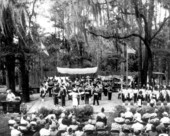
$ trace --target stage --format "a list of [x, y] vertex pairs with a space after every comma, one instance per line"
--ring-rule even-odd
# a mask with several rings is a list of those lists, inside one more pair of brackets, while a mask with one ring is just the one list
[[[28, 113], [32, 113], [36, 111], [42, 107], [47, 107], [45, 108], [53, 109], [62, 108], [60, 105], [62, 104], [60, 103], [59, 106], [54, 106], [53, 102], [53, 98], [52, 97], [48, 97], [48, 93], [46, 97], [45, 96], [45, 101], [41, 101], [40, 95], [38, 94], [35, 94], [31, 95], [31, 100], [28, 104], [27, 102]], [[108, 97], [103, 95], [102, 93], [102, 100], [99, 101], [100, 106], [94, 105], [92, 105], [93, 103], [93, 97], [91, 98], [90, 105], [91, 105], [93, 106], [94, 110], [94, 112], [100, 112], [101, 108], [103, 107], [105, 108], [105, 112], [113, 112], [115, 106], [118, 105], [122, 104], [122, 101], [121, 100], [117, 98], [117, 93], [112, 93], [112, 100], [108, 100]], [[68, 100], [68, 97], [66, 97], [66, 106], [64, 108], [71, 107], [72, 107], [72, 100]], [[80, 107], [82, 104], [83, 106], [85, 102], [84, 101], [80, 101]]]

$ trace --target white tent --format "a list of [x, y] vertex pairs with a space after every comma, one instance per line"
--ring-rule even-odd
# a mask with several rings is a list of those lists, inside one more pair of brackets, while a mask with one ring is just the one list
[[98, 68], [99, 67], [85, 68], [65, 68], [57, 67], [57, 71], [62, 74], [71, 74], [69, 75], [74, 74], [93, 74], [97, 72]]

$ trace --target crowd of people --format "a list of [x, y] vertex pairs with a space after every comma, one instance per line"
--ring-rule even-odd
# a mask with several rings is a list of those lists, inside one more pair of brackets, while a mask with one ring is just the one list
[[164, 102], [165, 101], [169, 102], [170, 100], [170, 89], [165, 86], [160, 86], [158, 85], [154, 87], [152, 87], [148, 85], [145, 87], [143, 87], [139, 89], [135, 87], [131, 88], [133, 87], [125, 87], [119, 91], [118, 98], [123, 100], [122, 101], [124, 104], [126, 100], [127, 101], [134, 101], [134, 103], [136, 103], [140, 106], [141, 106], [143, 101], [145, 101], [149, 103], [154, 106], [158, 101]]
[[153, 113], [149, 113], [141, 114], [141, 109], [142, 108], [138, 107], [135, 113], [132, 113], [130, 108], [127, 108], [125, 112], [120, 112], [118, 117], [115, 117], [113, 122], [111, 124], [108, 128], [108, 120], [103, 107], [100, 112], [95, 116], [91, 115], [87, 121], [83, 122], [79, 122], [75, 114], [71, 112], [67, 112], [63, 110], [59, 117], [54, 114], [49, 114], [45, 116], [42, 114], [33, 113], [31, 114], [24, 114], [20, 116], [14, 117], [16, 118], [12, 117], [8, 122], [9, 127], [11, 130], [11, 136], [22, 136], [26, 135], [33, 136], [90, 136], [94, 136], [100, 134], [100, 135], [121, 136], [166, 136], [170, 135], [170, 118], [169, 114], [165, 111], [162, 112], [162, 116], [158, 115], [158, 111], [155, 107], [155, 111]]
[[31, 114], [23, 114], [22, 116], [14, 117], [16, 118], [12, 117], [11, 118], [8, 122], [8, 124], [11, 130], [11, 136], [22, 136], [26, 135], [33, 136], [78, 136], [88, 136], [88, 134], [92, 134], [93, 131], [95, 133], [96, 128], [97, 129], [101, 129], [101, 128], [105, 129], [107, 126], [107, 120], [106, 116], [104, 112], [104, 108], [102, 108], [100, 113], [98, 113], [96, 117], [90, 116], [87, 122], [78, 122], [78, 121], [74, 113], [69, 113], [65, 111], [64, 111], [60, 114], [59, 118], [54, 114], [48, 114], [47, 116], [43, 116], [43, 114], [39, 114], [35, 113]]
[[61, 102], [61, 106], [65, 106], [66, 102], [66, 97], [68, 97], [68, 100], [72, 100], [74, 108], [80, 104], [80, 100], [84, 101], [84, 104], [89, 104], [90, 101], [93, 97], [93, 105], [97, 104], [98, 105], [99, 105], [99, 101], [102, 100], [102, 95], [108, 96], [108, 100], [111, 100], [112, 98], [113, 86], [112, 81], [103, 81], [98, 78], [91, 79], [89, 78], [79, 78], [81, 79], [76, 78], [75, 80], [68, 80], [70, 79], [63, 81], [62, 79], [61, 81], [57, 80], [54, 78], [46, 80], [41, 84], [40, 91], [40, 92], [42, 100], [43, 102], [45, 97], [49, 92], [49, 97], [53, 97], [54, 99], [54, 105], [58, 105], [59, 103], [59, 99]]
[[162, 111], [162, 116], [160, 117], [158, 117], [157, 110], [158, 112], [157, 108], [153, 113], [146, 113], [142, 115], [141, 116], [140, 108], [138, 108], [134, 114], [130, 111], [130, 108], [127, 108], [126, 112], [122, 113], [120, 113], [120, 116], [115, 118], [114, 121], [111, 126], [111, 132], [117, 136], [156, 136], [169, 136], [170, 134], [170, 126], [169, 128], [170, 122], [170, 118], [168, 113], [164, 111], [163, 113]]

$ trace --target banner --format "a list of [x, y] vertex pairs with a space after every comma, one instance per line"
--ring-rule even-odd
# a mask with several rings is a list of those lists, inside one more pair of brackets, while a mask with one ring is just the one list
[[62, 74], [93, 74], [97, 72], [98, 68], [99, 67], [85, 68], [65, 68], [57, 67], [57, 71]]

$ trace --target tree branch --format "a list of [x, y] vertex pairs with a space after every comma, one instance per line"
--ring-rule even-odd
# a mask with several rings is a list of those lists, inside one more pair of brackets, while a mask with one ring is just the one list
[[88, 32], [93, 35], [95, 36], [99, 36], [105, 39], [115, 38], [120, 39], [127, 39], [133, 37], [137, 37], [141, 39], [142, 41], [146, 41], [145, 40], [141, 35], [134, 33], [128, 35], [122, 36], [116, 34], [112, 35], [108, 35], [108, 36], [103, 34], [99, 34], [92, 31], [87, 30], [87, 32]]
[[170, 19], [170, 15], [169, 17], [165, 18], [163, 22], [162, 23], [159, 28], [151, 38], [151, 41], [155, 38], [162, 29], [164, 26], [167, 20]]

